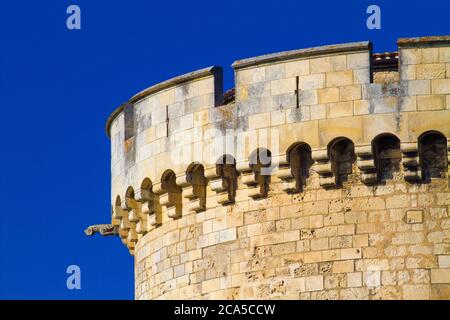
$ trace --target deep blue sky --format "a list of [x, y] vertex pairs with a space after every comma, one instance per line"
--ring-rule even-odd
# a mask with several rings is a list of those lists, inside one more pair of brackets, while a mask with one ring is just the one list
[[[104, 131], [105, 120], [118, 105], [143, 88], [174, 76], [211, 65], [224, 66], [225, 89], [233, 88], [233, 73], [230, 65], [234, 60], [274, 52], [320, 45], [366, 40], [372, 40], [376, 52], [395, 50], [397, 37], [450, 34], [450, 1], [272, 1], [152, 1], [49, 0], [45, 1], [4, 1], [0, 6], [0, 96], [1, 116], [0, 198], [1, 202], [0, 237], [0, 299], [130, 299], [134, 297], [133, 260], [118, 238], [85, 237], [82, 231], [89, 224], [110, 222], [110, 145]], [[80, 5], [82, 13], [82, 30], [70, 32], [66, 27], [66, 7], [71, 4]], [[382, 11], [382, 28], [379, 32], [366, 29], [366, 9], [369, 4], [378, 4]], [[71, 264], [80, 265], [82, 272], [82, 290], [66, 290], [66, 267]]]

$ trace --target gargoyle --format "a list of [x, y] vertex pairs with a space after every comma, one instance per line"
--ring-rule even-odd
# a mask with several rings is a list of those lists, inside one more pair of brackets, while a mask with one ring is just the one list
[[94, 225], [90, 226], [86, 229], [84, 231], [87, 236], [91, 236], [98, 232], [99, 233], [103, 236], [119, 235], [118, 229], [111, 224], [97, 224], [99, 225]]

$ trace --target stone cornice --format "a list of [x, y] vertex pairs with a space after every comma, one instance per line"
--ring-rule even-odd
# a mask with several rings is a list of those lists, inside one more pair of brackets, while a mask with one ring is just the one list
[[450, 36], [426, 36], [422, 37], [402, 38], [398, 38], [397, 44], [400, 48], [405, 47], [412, 47], [429, 46], [433, 46], [446, 45], [450, 44]]
[[329, 45], [295, 50], [285, 51], [276, 53], [268, 54], [250, 58], [235, 61], [232, 65], [233, 68], [236, 69], [268, 63], [288, 60], [307, 57], [338, 53], [355, 51], [372, 50], [372, 43], [369, 41], [363, 41], [361, 42], [356, 42], [341, 44]]

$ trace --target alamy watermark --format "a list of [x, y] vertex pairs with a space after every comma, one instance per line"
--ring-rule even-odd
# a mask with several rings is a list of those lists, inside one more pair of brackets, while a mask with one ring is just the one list
[[377, 29], [377, 30], [381, 29], [381, 10], [379, 6], [377, 5], [371, 5], [367, 7], [366, 13], [371, 15], [367, 18], [366, 25], [369, 30], [372, 30]]
[[81, 10], [79, 6], [77, 5], [71, 5], [67, 7], [66, 12], [69, 15], [66, 20], [66, 27], [70, 30], [80, 30], [81, 28]]
[[79, 266], [77, 265], [69, 265], [66, 270], [66, 273], [69, 274], [68, 279], [67, 277], [66, 285], [69, 290], [75, 290], [73, 289], [80, 290], [81, 288], [81, 270]]

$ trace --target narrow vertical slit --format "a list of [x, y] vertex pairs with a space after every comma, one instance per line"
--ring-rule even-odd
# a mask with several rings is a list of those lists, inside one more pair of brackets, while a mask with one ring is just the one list
[[169, 118], [168, 109], [168, 105], [166, 105], [166, 135], [168, 138], [169, 134]]

